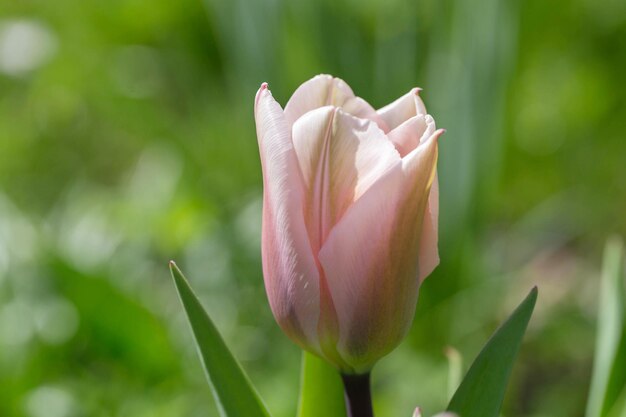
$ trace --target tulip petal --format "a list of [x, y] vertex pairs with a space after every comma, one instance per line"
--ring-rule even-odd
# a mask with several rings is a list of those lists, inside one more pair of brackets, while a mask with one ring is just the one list
[[[418, 279], [420, 283], [432, 272], [439, 263], [438, 246], [438, 225], [439, 203], [439, 190], [437, 173], [434, 171], [427, 204], [425, 210], [420, 241], [418, 261]], [[418, 148], [403, 159], [403, 168], [406, 178], [414, 178], [418, 176], [423, 168]], [[437, 143], [438, 139], [446, 130], [441, 129], [429, 134], [428, 129], [421, 139], [421, 146], [425, 146], [429, 143]], [[431, 126], [434, 128], [434, 120]]]
[[331, 76], [322, 74], [314, 77], [301, 85], [294, 93], [285, 107], [285, 117], [288, 124], [292, 126], [296, 120], [308, 112], [315, 109], [329, 105], [342, 108], [346, 112], [358, 117], [368, 119], [377, 123], [383, 131], [388, 132], [386, 124], [379, 116], [374, 108], [363, 99], [355, 96], [352, 90], [345, 81]]
[[421, 114], [426, 114], [426, 110], [424, 104], [419, 96], [420, 88], [414, 88], [411, 91], [390, 104], [382, 108], [377, 111], [378, 115], [382, 118], [387, 125], [389, 129], [394, 129], [412, 117]]
[[410, 118], [389, 132], [388, 136], [402, 157], [404, 157], [416, 148], [421, 143], [431, 136], [434, 132], [436, 128], [434, 120], [430, 115], [419, 114]]
[[438, 243], [438, 225], [439, 203], [439, 188], [437, 174], [435, 176], [430, 192], [423, 223], [422, 235], [420, 241], [420, 247], [418, 263], [418, 278], [421, 283], [435, 268], [439, 264]]
[[305, 219], [314, 253], [320, 249], [334, 225], [341, 219], [348, 208], [364, 194], [379, 177], [401, 161], [398, 152], [377, 125], [368, 120], [356, 118], [335, 107], [327, 106], [309, 112], [300, 118], [293, 126], [293, 143], [302, 174], [305, 191]]
[[[430, 193], [429, 200], [424, 218], [422, 237], [420, 241], [419, 268], [419, 280], [421, 281], [432, 272], [439, 263], [438, 248], [438, 201], [439, 197], [438, 184], [438, 180], [436, 175]], [[436, 128], [434, 120], [430, 115], [420, 115], [411, 118], [389, 132], [388, 137], [392, 141], [403, 158], [415, 149], [419, 144], [424, 142], [432, 136]]]
[[370, 120], [376, 123], [381, 130], [385, 133], [389, 132], [389, 129], [385, 121], [381, 118], [373, 107], [363, 99], [359, 97], [355, 97], [349, 99], [345, 101], [341, 107], [344, 111], [356, 117]]
[[280, 106], [273, 98], [265, 83], [257, 93], [255, 104], [255, 115], [264, 182], [264, 197], [262, 241], [262, 253], [265, 284], [272, 311], [285, 333], [301, 344], [306, 340], [308, 348], [316, 351], [317, 325], [319, 314], [319, 275], [315, 259], [310, 247], [303, 216], [304, 187], [289, 129]]
[[371, 186], [367, 192], [349, 209], [339, 223], [334, 227], [320, 252], [319, 257], [337, 312], [341, 337], [338, 344], [338, 350], [344, 358], [350, 358], [352, 366], [358, 371], [367, 371], [373, 362], [390, 351], [403, 337], [413, 316], [418, 292], [420, 267], [416, 261], [419, 257], [425, 211], [435, 174], [438, 132], [403, 159], [401, 165], [390, 170]]

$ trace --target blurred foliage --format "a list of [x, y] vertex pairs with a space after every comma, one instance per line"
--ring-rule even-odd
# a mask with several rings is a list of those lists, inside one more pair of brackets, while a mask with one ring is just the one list
[[454, 346], [469, 363], [486, 339], [534, 283], [542, 291], [503, 410], [506, 416], [550, 417], [583, 416], [590, 375], [601, 247], [608, 233], [626, 234], [626, 81], [626, 2], [619, 0], [507, 0], [338, 0], [228, 0], [113, 0], [108, 2], [23, 0], [0, 2], [0, 415], [41, 417], [107, 416], [217, 416], [167, 269], [167, 260], [177, 259], [275, 416], [295, 415], [300, 354], [274, 324], [263, 290], [259, 254], [261, 179], [252, 113], [253, 94], [265, 80], [283, 105], [295, 87], [318, 72], [340, 76], [377, 108], [419, 85], [430, 112], [447, 132], [441, 143], [439, 170], [441, 187], [441, 265], [423, 286], [413, 331], [399, 349], [379, 364], [374, 373], [375, 406], [380, 416], [409, 415], [417, 404], [429, 415], [446, 406], [447, 368], [443, 347]]

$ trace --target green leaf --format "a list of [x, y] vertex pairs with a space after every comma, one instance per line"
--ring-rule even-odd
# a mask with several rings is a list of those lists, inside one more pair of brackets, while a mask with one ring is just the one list
[[222, 417], [268, 417], [269, 413], [243, 370], [224, 342], [221, 336], [191, 288], [188, 282], [174, 262], [170, 262], [170, 269], [180, 298], [188, 317], [202, 363], [218, 407]]
[[337, 370], [323, 360], [307, 352], [303, 352], [302, 360], [301, 381], [301, 385], [298, 412], [298, 417], [346, 417], [346, 410], [343, 393], [343, 385], [339, 374]]
[[610, 412], [607, 415], [607, 417], [626, 417], [626, 385], [612, 407]]
[[513, 364], [519, 350], [521, 342], [534, 308], [537, 297], [537, 288], [533, 287], [529, 294], [506, 321], [494, 334], [476, 358], [454, 395], [447, 409], [463, 417], [498, 417]]
[[605, 249], [599, 305], [594, 367], [586, 413], [586, 417], [606, 417], [614, 407], [626, 385], [626, 330], [626, 294], [624, 286], [624, 251], [622, 241], [616, 238], [609, 241]]

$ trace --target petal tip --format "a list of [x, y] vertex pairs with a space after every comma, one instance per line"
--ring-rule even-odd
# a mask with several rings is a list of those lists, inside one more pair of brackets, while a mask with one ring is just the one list
[[267, 82], [263, 82], [260, 87], [256, 94], [255, 101], [255, 112], [258, 105], [262, 97], [265, 92], [269, 93], [271, 95]]
[[438, 144], [439, 140], [439, 139], [446, 131], [447, 130], [442, 128], [437, 130], [428, 137], [420, 146], [423, 146], [427, 144], [433, 143]]
[[334, 77], [332, 75], [324, 73], [321, 73], [317, 75], [313, 78], [321, 78], [330, 79], [334, 79]]
[[438, 129], [429, 136], [423, 143], [429, 143], [433, 141], [436, 142], [438, 142], [440, 137], [445, 133], [446, 133], [446, 129], [441, 128], [439, 129]]

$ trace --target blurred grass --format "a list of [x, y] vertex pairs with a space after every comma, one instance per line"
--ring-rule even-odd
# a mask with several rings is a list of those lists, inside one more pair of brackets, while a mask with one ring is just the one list
[[626, 235], [626, 141], [626, 82], [626, 2], [461, 0], [385, 1], [184, 0], [177, 2], [139, 0], [96, 2], [30, 0], [0, 3], [0, 410], [1, 416], [217, 416], [167, 271], [167, 259], [179, 259], [213, 318], [277, 417], [295, 414], [300, 353], [275, 326], [262, 289], [259, 250], [261, 180], [251, 103], [259, 84], [266, 80], [283, 105], [295, 87], [318, 72], [342, 76], [357, 93], [378, 108], [416, 86], [423, 87], [426, 104], [440, 126], [447, 128], [440, 154], [442, 264], [423, 287], [414, 326], [406, 342], [379, 365], [374, 374], [376, 409], [381, 416], [408, 415], [420, 404], [427, 415], [445, 407], [447, 368], [443, 346], [454, 346], [466, 359], [475, 356], [485, 339], [534, 283], [543, 291], [504, 407], [505, 416], [582, 416], [590, 374], [601, 249], [608, 234]]

